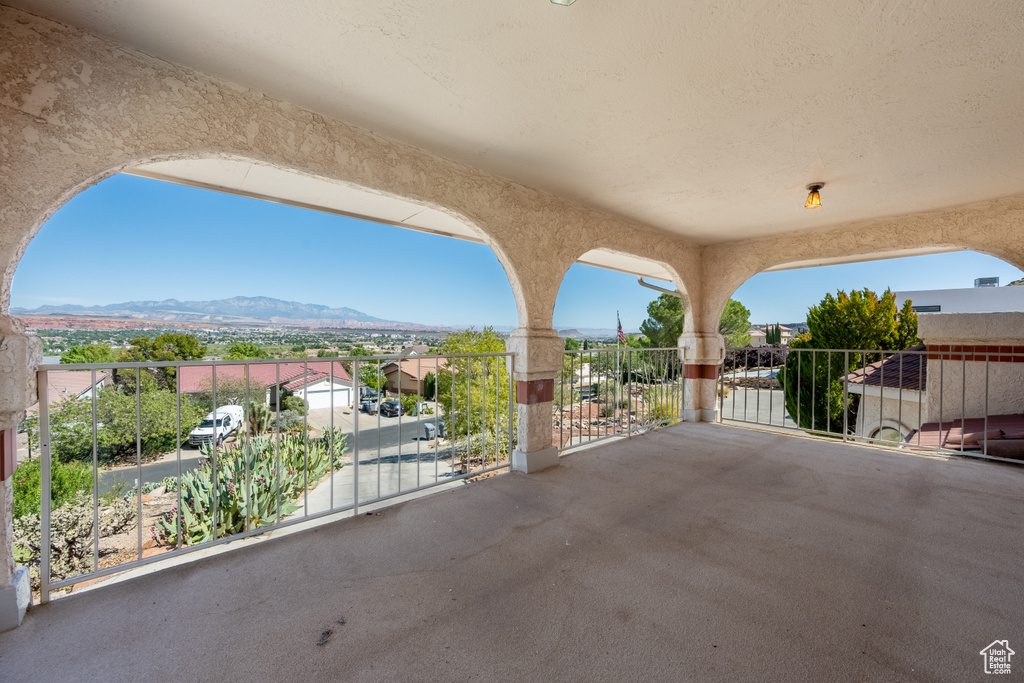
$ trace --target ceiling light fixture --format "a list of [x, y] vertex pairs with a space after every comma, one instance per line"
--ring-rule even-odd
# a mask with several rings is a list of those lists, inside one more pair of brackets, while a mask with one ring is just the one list
[[576, 0], [550, 0], [552, 4], [560, 5], [564, 6], [568, 6], [574, 3]]
[[825, 184], [823, 183], [812, 183], [806, 187], [809, 192], [809, 194], [805, 203], [805, 208], [808, 209], [821, 208], [821, 201], [819, 192]]

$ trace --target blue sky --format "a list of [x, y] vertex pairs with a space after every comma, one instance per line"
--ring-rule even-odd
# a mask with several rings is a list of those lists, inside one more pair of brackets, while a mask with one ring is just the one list
[[[105, 304], [131, 300], [201, 300], [258, 295], [332, 306], [347, 306], [384, 319], [431, 324], [516, 326], [515, 303], [503, 269], [487, 246], [327, 214], [119, 174], [77, 195], [47, 222], [30, 244], [14, 276], [11, 306], [32, 308], [46, 304]], [[999, 276], [1003, 284], [1024, 276], [1022, 272], [998, 259], [974, 251], [761, 274], [746, 282], [733, 296], [751, 310], [752, 323], [803, 321], [807, 310], [829, 292], [867, 287], [877, 291], [971, 287], [975, 277]], [[646, 316], [646, 306], [657, 294], [638, 285], [634, 276], [575, 264], [563, 280], [555, 310], [555, 328], [614, 328], [616, 310], [620, 311], [624, 328], [635, 331]]]

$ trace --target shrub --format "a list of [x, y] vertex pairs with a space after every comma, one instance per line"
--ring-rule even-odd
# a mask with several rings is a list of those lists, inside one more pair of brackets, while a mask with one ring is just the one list
[[[93, 508], [91, 499], [79, 492], [73, 500], [62, 505], [51, 513], [50, 564], [51, 581], [57, 581], [91, 571], [93, 559]], [[18, 563], [29, 566], [31, 586], [35, 591], [41, 587], [40, 561], [42, 544], [40, 517], [34, 513], [16, 519], [13, 524], [15, 552]], [[120, 499], [111, 506], [99, 509], [99, 536], [104, 537], [120, 533], [129, 527], [136, 519], [136, 505], [130, 500]]]
[[308, 402], [300, 397], [292, 395], [284, 397], [281, 401], [280, 409], [284, 411], [292, 411], [297, 413], [301, 416], [306, 414], [308, 410]]
[[575, 403], [579, 402], [581, 397], [579, 391], [575, 390], [570, 380], [564, 380], [560, 376], [555, 378], [554, 385], [553, 403], [555, 408], [560, 410]]
[[655, 387], [646, 391], [644, 395], [644, 402], [647, 421], [656, 422], [678, 418], [681, 409], [679, 392], [675, 388]]
[[[76, 495], [81, 492], [91, 492], [93, 487], [92, 467], [81, 463], [69, 463], [51, 462], [51, 507], [56, 508], [75, 499]], [[39, 515], [41, 511], [41, 499], [42, 481], [40, 461], [21, 462], [13, 477], [14, 493], [13, 515], [15, 519], [27, 515]]]
[[600, 410], [602, 416], [606, 418], [611, 418], [615, 416], [616, 408], [613, 403], [603, 403]]
[[293, 410], [282, 410], [270, 421], [270, 431], [278, 430], [282, 432], [287, 432], [297, 429], [301, 429], [304, 424], [303, 415]]

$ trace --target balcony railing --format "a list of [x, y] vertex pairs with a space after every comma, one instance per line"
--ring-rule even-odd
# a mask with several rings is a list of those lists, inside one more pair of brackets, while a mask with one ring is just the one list
[[756, 425], [774, 429], [791, 430], [853, 442], [956, 454], [1020, 463], [1024, 457], [1024, 347], [940, 347], [929, 349], [921, 345], [908, 350], [794, 349], [771, 347], [727, 350], [719, 381], [718, 412], [720, 422]]
[[560, 450], [616, 436], [630, 436], [663, 425], [681, 420], [684, 405], [685, 387], [682, 365], [677, 348], [572, 350], [564, 353], [562, 371], [555, 380], [553, 410], [554, 439]]
[[[508, 469], [516, 438], [511, 353], [432, 356], [364, 356], [340, 358], [159, 362], [39, 366], [38, 418], [29, 422], [29, 446], [37, 439], [41, 495], [38, 512], [15, 519], [15, 541], [19, 564], [29, 564], [40, 601], [46, 603], [53, 591], [158, 561], [329, 515], [358, 514], [361, 507], [450, 483]], [[383, 385], [386, 377], [391, 396], [369, 402], [368, 384]], [[73, 497], [75, 482], [84, 492]]]

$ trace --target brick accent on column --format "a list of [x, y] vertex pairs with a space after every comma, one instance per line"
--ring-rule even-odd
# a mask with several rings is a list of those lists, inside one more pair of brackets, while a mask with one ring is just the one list
[[516, 403], [523, 405], [529, 405], [553, 401], [554, 393], [554, 379], [540, 379], [542, 380], [516, 381]]
[[17, 466], [16, 428], [0, 431], [0, 481], [4, 481], [10, 478], [13, 474]]
[[717, 380], [719, 376], [719, 365], [715, 364], [684, 364], [684, 379], [700, 379]]
[[928, 360], [965, 361], [983, 361], [1010, 363], [1024, 363], [1024, 346], [966, 345], [930, 345], [926, 347]]

